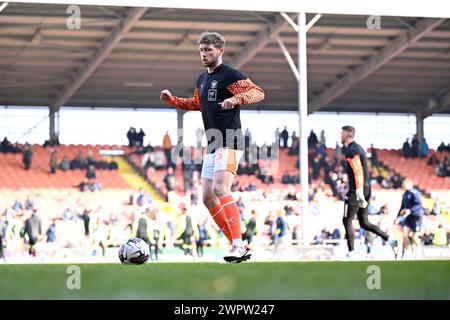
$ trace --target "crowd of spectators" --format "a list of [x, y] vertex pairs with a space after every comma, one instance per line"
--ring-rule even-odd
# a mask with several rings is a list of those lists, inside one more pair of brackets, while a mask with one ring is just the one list
[[403, 157], [408, 158], [425, 158], [428, 156], [429, 150], [430, 150], [427, 142], [425, 138], [422, 139], [422, 143], [420, 147], [419, 141], [417, 135], [414, 135], [411, 141], [411, 143], [408, 137], [403, 144], [402, 149], [402, 153]]
[[141, 127], [139, 132], [137, 132], [136, 128], [132, 127], [131, 126], [126, 135], [129, 143], [128, 146], [131, 147], [142, 147], [144, 144], [144, 138], [146, 135], [142, 128]]
[[[434, 151], [431, 152], [429, 157], [427, 161], [427, 165], [434, 166], [436, 175], [442, 177], [449, 177], [450, 175], [450, 144], [446, 145], [445, 145], [443, 141], [439, 146], [436, 152]], [[444, 155], [439, 161], [439, 157], [437, 157], [444, 153]]]
[[4, 137], [3, 141], [0, 144], [0, 153], [18, 153], [22, 152], [22, 149], [18, 143], [13, 144], [6, 138], [8, 137]]

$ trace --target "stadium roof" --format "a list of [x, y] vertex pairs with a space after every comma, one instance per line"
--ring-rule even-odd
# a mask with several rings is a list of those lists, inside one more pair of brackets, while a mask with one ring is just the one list
[[[192, 96], [197, 74], [202, 71], [196, 41], [203, 30], [217, 31], [223, 34], [227, 41], [224, 61], [238, 67], [266, 90], [266, 100], [251, 109], [298, 110], [298, 83], [276, 39], [277, 34], [295, 61], [297, 50], [297, 33], [287, 19], [278, 13], [262, 11], [258, 12], [243, 11], [158, 8], [135, 8], [114, 6], [81, 6], [81, 29], [69, 30], [66, 24], [70, 15], [66, 12], [68, 4], [49, 4], [10, 3], [0, 14], [0, 105], [115, 107], [165, 107], [159, 99], [159, 92], [166, 87], [179, 96]], [[443, 18], [421, 18], [381, 16], [381, 29], [367, 29], [368, 16], [324, 14], [308, 31], [308, 87], [309, 111], [396, 112], [413, 112], [424, 107], [424, 114], [439, 113], [450, 113], [450, 20]], [[316, 14], [307, 14], [308, 22]], [[295, 19], [296, 14], [288, 14]]]

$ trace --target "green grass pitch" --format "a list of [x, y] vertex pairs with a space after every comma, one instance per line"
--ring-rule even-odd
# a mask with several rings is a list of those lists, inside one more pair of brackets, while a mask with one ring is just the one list
[[[228, 265], [213, 263], [149, 263], [139, 266], [129, 266], [117, 264], [78, 264], [80, 271], [80, 289], [68, 290], [67, 282], [75, 283], [67, 272], [68, 264], [0, 265], [0, 299], [450, 299], [450, 260], [423, 261], [310, 262], [259, 262]], [[381, 288], [369, 290], [367, 286], [368, 278], [374, 275], [367, 270], [372, 264], [379, 267]]]

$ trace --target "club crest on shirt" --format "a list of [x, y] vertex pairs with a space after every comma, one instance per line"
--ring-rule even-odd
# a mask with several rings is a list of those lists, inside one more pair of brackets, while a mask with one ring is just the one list
[[208, 92], [208, 101], [216, 101], [217, 99], [217, 89], [209, 89]]
[[210, 84], [210, 88], [214, 89], [217, 88], [218, 82], [215, 80], [213, 80]]

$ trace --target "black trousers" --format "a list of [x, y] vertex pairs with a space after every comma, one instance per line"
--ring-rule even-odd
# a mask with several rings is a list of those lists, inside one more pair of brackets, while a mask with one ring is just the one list
[[4, 258], [3, 247], [3, 239], [0, 235], [0, 258]]
[[[375, 234], [383, 238], [383, 240], [388, 240], [388, 235], [384, 232], [377, 226], [369, 222], [368, 217], [368, 207], [364, 208], [360, 208], [357, 203], [356, 196], [356, 192], [350, 192], [347, 194], [347, 198], [345, 202], [344, 211], [343, 223], [345, 228], [346, 234], [347, 243], [349, 251], [354, 251], [354, 241], [355, 237], [352, 222], [357, 215], [359, 223], [362, 228]], [[369, 201], [371, 192], [370, 190], [364, 190], [364, 194], [366, 201]]]

